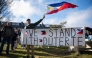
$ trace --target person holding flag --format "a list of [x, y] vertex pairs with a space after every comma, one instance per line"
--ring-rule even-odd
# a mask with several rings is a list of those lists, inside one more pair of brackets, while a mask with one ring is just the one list
[[[43, 15], [43, 18], [36, 22], [32, 24], [31, 25], [31, 20], [29, 19], [26, 20], [28, 25], [23, 29], [34, 29], [45, 17], [45, 15]], [[30, 54], [29, 49], [30, 51], [30, 45], [27, 45], [27, 58], [30, 58], [29, 54]], [[35, 58], [34, 55], [34, 45], [31, 45], [32, 51], [32, 57], [31, 58]]]

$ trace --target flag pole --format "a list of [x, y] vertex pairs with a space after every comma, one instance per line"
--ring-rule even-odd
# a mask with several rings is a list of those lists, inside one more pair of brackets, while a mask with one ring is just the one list
[[[44, 15], [48, 14], [47, 13], [47, 6], [48, 8], [47, 4], [46, 7], [44, 11]], [[42, 23], [43, 23], [43, 22], [42, 21]]]
[[48, 11], [48, 4], [46, 4], [45, 13], [44, 15], [46, 15]]

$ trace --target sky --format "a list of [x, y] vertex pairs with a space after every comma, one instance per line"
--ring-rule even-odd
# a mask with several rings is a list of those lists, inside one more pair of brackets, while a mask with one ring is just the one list
[[79, 7], [76, 8], [72, 8], [74, 9], [70, 8], [65, 10], [63, 10], [59, 12], [54, 14], [46, 15], [45, 19], [40, 23], [44, 22], [42, 23], [47, 24], [60, 24], [60, 22], [64, 22], [65, 21], [67, 22], [66, 27], [86, 27], [84, 26], [92, 27], [92, 0], [14, 0], [12, 4], [11, 3], [11, 8], [9, 10], [12, 12], [13, 18], [12, 22], [24, 22], [25, 24], [26, 20], [26, 19], [30, 18], [32, 23], [34, 23], [40, 19], [42, 18], [46, 11], [46, 8], [47, 4], [57, 3], [65, 1], [70, 3], [75, 4]]

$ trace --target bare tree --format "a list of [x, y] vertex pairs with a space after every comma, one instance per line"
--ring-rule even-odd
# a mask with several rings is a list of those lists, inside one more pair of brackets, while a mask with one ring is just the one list
[[11, 6], [11, 2], [12, 4], [13, 0], [0, 0], [0, 21], [4, 18], [5, 18], [9, 19], [11, 16], [12, 15], [9, 9]]
[[50, 25], [50, 28], [61, 28], [66, 26], [64, 25], [68, 22], [64, 21], [66, 22], [61, 22], [61, 23], [57, 25], [58, 24]]
[[60, 23], [61, 27], [65, 27], [65, 24], [68, 22], [64, 21], [66, 22], [62, 22]]

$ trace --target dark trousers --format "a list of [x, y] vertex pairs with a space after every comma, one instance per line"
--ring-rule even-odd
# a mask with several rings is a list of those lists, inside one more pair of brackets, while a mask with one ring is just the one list
[[7, 55], [9, 53], [10, 41], [12, 39], [8, 38], [4, 38], [2, 41], [0, 49], [0, 55], [2, 53], [3, 49], [5, 43], [7, 43], [6, 52]]
[[14, 41], [16, 40], [12, 40], [11, 43], [11, 50], [14, 50]]

